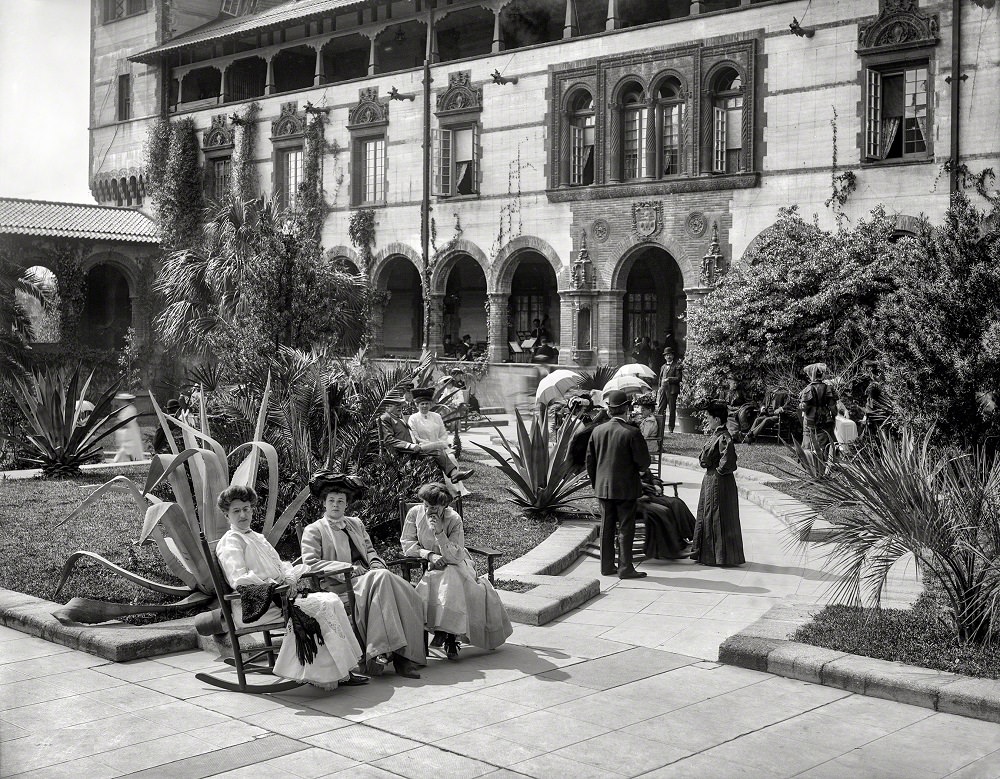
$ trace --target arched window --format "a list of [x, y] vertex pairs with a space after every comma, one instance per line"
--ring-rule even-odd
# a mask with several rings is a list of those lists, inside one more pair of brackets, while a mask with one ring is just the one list
[[744, 102], [743, 81], [738, 72], [731, 68], [725, 68], [714, 79], [712, 94], [712, 172], [717, 173], [734, 173], [743, 169], [743, 106]]
[[634, 86], [625, 92], [622, 99], [622, 170], [623, 180], [628, 181], [643, 178], [646, 173], [645, 143], [646, 127], [646, 103], [644, 90]]
[[570, 159], [569, 182], [571, 186], [592, 185], [594, 181], [595, 112], [593, 99], [589, 92], [580, 90], [570, 103], [569, 120]]
[[680, 82], [674, 76], [665, 80], [659, 89], [657, 104], [658, 135], [661, 140], [659, 147], [659, 177], [665, 177], [678, 175], [683, 172], [683, 142], [684, 98]]

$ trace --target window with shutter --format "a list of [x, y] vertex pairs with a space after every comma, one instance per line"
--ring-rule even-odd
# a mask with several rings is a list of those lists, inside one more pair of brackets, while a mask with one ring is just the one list
[[713, 124], [714, 128], [713, 137], [713, 172], [722, 173], [726, 172], [727, 127], [726, 116], [726, 112], [724, 108], [717, 106], [713, 109], [714, 120]]
[[118, 77], [117, 88], [117, 117], [118, 121], [124, 121], [132, 118], [131, 97], [131, 74], [123, 74]]
[[451, 189], [452, 175], [451, 171], [452, 161], [452, 131], [448, 129], [438, 129], [432, 131], [434, 136], [435, 162], [435, 193], [440, 196], [448, 196], [452, 194]]
[[882, 81], [881, 73], [873, 69], [867, 69], [866, 74], [867, 90], [866, 109], [866, 157], [870, 159], [882, 159], [881, 149]]
[[865, 103], [864, 158], [869, 161], [921, 158], [929, 157], [929, 80], [927, 63], [909, 66], [891, 65], [865, 69]]

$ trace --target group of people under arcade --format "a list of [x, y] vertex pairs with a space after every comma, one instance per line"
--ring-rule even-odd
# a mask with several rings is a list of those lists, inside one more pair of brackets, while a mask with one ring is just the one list
[[[310, 479], [310, 491], [323, 505], [323, 515], [303, 529], [300, 563], [284, 562], [265, 537], [250, 527], [257, 496], [251, 486], [231, 486], [217, 498], [231, 528], [217, 542], [216, 555], [227, 582], [239, 593], [242, 613], [233, 615], [239, 626], [258, 621], [281, 621], [283, 612], [272, 602], [275, 587], [288, 584], [292, 604], [288, 627], [272, 671], [280, 677], [329, 689], [368, 683], [371, 676], [381, 676], [390, 665], [398, 676], [420, 679], [420, 668], [426, 664], [425, 630], [434, 634], [429, 647], [441, 649], [449, 660], [457, 660], [462, 642], [490, 650], [500, 647], [512, 633], [512, 626], [499, 597], [488, 580], [477, 576], [464, 540], [462, 518], [450, 505], [453, 496], [443, 484], [427, 483], [417, 492], [418, 503], [407, 512], [399, 540], [404, 556], [426, 560], [426, 570], [416, 586], [390, 570], [376, 550], [361, 518], [346, 514], [349, 504], [362, 494], [365, 486], [357, 477], [322, 469]], [[325, 562], [351, 563], [355, 610], [353, 624], [339, 595], [325, 581], [320, 591], [309, 592], [302, 583], [307, 573], [321, 571]]]

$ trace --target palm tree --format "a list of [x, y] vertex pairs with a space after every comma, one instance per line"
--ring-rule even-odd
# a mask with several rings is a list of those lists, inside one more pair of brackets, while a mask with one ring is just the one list
[[25, 376], [30, 360], [30, 342], [35, 335], [29, 313], [18, 293], [41, 304], [44, 310], [50, 310], [53, 305], [54, 291], [36, 271], [19, 267], [4, 256], [0, 254], [0, 376]]

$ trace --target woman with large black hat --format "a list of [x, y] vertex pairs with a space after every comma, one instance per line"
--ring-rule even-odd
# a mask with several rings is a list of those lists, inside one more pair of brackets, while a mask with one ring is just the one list
[[324, 504], [325, 515], [306, 527], [301, 542], [303, 563], [313, 565], [326, 561], [351, 562], [354, 566], [353, 586], [356, 600], [356, 623], [364, 645], [367, 673], [379, 676], [391, 661], [398, 675], [419, 679], [418, 666], [427, 664], [424, 646], [424, 605], [422, 599], [405, 580], [387, 570], [385, 563], [375, 550], [370, 536], [359, 518], [346, 515], [347, 505], [363, 493], [364, 485], [359, 478], [323, 469], [314, 474], [310, 482], [311, 493]]

